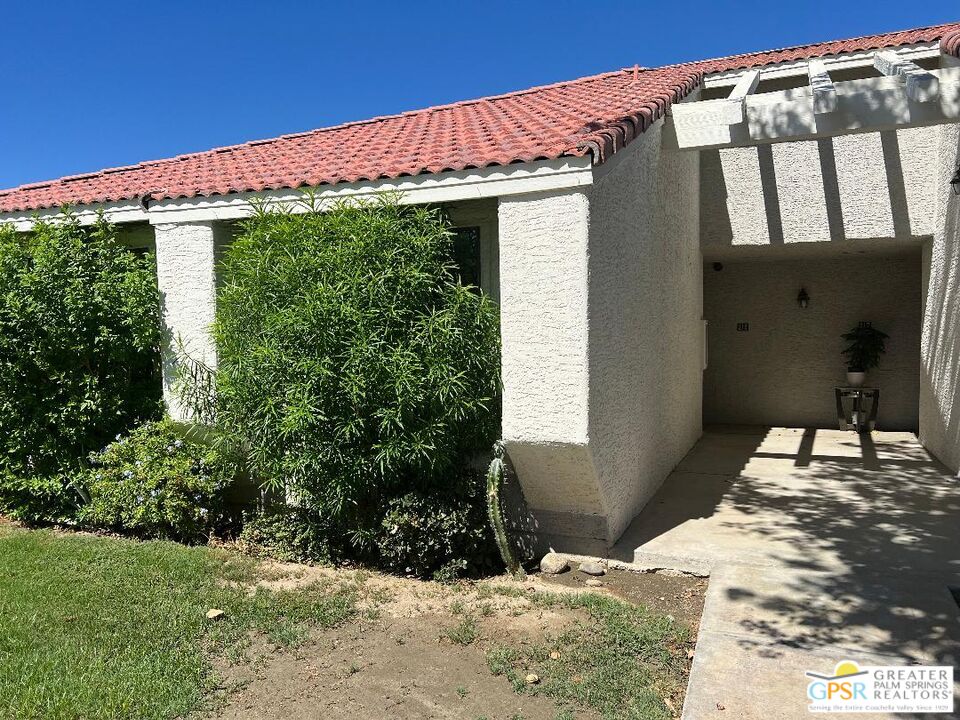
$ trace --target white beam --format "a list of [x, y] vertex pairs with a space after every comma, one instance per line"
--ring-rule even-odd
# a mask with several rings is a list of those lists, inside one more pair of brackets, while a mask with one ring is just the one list
[[[727, 99], [728, 104], [736, 107], [736, 116], [740, 118], [737, 122], [742, 122], [745, 118], [746, 98], [754, 93], [759, 82], [760, 76], [760, 70], [754, 70], [743, 75], [734, 87]], [[729, 124], [724, 117], [723, 122]]]
[[729, 97], [730, 100], [742, 100], [755, 91], [760, 78], [760, 70], [754, 70], [744, 74], [735, 85]]
[[819, 115], [834, 112], [837, 108], [837, 100], [836, 89], [822, 60], [810, 60], [808, 67], [808, 74], [813, 96], [814, 114]]
[[938, 97], [933, 101], [917, 102], [909, 99], [906, 85], [900, 76], [880, 76], [833, 83], [837, 102], [835, 111], [819, 114], [815, 112], [814, 88], [807, 86], [751, 95], [746, 98], [746, 119], [741, 123], [726, 125], [704, 123], [705, 114], [716, 111], [700, 107], [723, 101], [680, 103], [673, 106], [665, 127], [664, 146], [668, 149], [695, 150], [708, 148], [750, 146], [763, 143], [805, 140], [849, 134], [953, 123], [960, 121], [960, 67], [930, 71], [939, 81]]
[[677, 124], [714, 136], [722, 137], [726, 135], [730, 126], [741, 124], [746, 120], [746, 100], [756, 89], [760, 76], [759, 69], [743, 74], [727, 98], [673, 104], [670, 112]]
[[939, 98], [939, 81], [936, 76], [912, 62], [901, 57], [895, 52], [889, 50], [876, 52], [874, 56], [874, 67], [885, 75], [905, 78], [908, 99], [917, 102], [929, 102]]
[[[822, 59], [829, 72], [873, 66], [875, 50], [869, 50], [824, 57]], [[804, 59], [763, 66], [763, 80], [770, 80], [805, 76], [807, 72], [808, 61]], [[923, 59], [936, 59], [942, 56], [938, 41], [930, 43], [925, 43], [900, 47], [896, 50], [901, 58], [917, 61]], [[741, 69], [714, 73], [704, 77], [703, 86], [709, 88], [733, 87], [744, 73], [749, 72]]]

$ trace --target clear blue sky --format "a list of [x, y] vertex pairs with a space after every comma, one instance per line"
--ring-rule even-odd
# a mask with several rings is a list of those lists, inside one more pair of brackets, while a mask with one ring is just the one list
[[160, 2], [0, 0], [0, 85], [0, 188], [313, 128], [532, 86], [638, 64], [650, 66], [960, 20], [958, 0], [793, 0], [786, 2], [578, 1], [341, 1], [164, 0]]

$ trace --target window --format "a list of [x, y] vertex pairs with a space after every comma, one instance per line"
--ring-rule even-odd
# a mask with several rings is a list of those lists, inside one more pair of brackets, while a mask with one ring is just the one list
[[479, 227], [454, 228], [453, 243], [453, 259], [458, 269], [458, 275], [463, 285], [472, 285], [479, 289], [481, 285], [481, 262], [480, 231]]

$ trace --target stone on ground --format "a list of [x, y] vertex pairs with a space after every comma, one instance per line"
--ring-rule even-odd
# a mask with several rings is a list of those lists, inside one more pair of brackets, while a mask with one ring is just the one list
[[546, 574], [559, 574], [569, 569], [568, 561], [563, 556], [556, 553], [550, 552], [543, 557], [540, 562], [540, 571]]
[[209, 610], [206, 614], [206, 619], [213, 621], [221, 619], [225, 614], [223, 610], [214, 608]]
[[605, 575], [606, 571], [605, 567], [601, 563], [594, 561], [586, 561], [581, 563], [579, 567], [580, 572], [593, 576], [601, 576]]

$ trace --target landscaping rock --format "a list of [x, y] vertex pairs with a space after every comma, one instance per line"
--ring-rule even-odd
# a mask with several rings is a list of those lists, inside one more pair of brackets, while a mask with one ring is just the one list
[[536, 684], [540, 682], [540, 677], [536, 674], [530, 672], [525, 679], [527, 684], [530, 685]]
[[589, 587], [603, 587], [605, 583], [593, 577], [592, 577], [585, 580], [585, 585]]
[[580, 564], [579, 568], [580, 572], [593, 576], [601, 576], [605, 575], [606, 571], [605, 567], [598, 562], [592, 561], [587, 561]]
[[569, 570], [569, 563], [564, 557], [556, 553], [551, 552], [546, 554], [540, 561], [540, 571], [546, 574], [559, 574]]
[[206, 618], [209, 620], [214, 621], [221, 619], [225, 614], [224, 610], [214, 608], [209, 610], [206, 614]]

